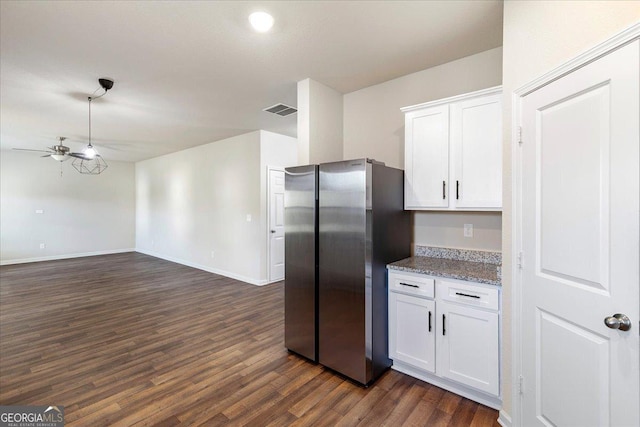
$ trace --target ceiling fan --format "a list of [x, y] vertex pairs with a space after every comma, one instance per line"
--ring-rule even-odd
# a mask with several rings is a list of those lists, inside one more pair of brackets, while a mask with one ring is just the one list
[[41, 157], [50, 157], [57, 161], [61, 162], [67, 160], [71, 157], [78, 158], [84, 160], [90, 160], [93, 158], [88, 156], [84, 153], [70, 152], [70, 148], [64, 145], [64, 141], [68, 138], [64, 137], [58, 137], [59, 143], [50, 147], [44, 150], [13, 148], [13, 150], [21, 151], [38, 152], [48, 153]]

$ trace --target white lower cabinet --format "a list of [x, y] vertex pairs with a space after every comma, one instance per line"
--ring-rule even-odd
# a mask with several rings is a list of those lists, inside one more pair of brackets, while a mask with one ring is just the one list
[[442, 323], [436, 340], [437, 354], [437, 372], [439, 376], [450, 379], [493, 395], [499, 395], [499, 369], [498, 314], [463, 306], [459, 306], [449, 303], [438, 301], [438, 313]]
[[393, 322], [389, 336], [390, 348], [390, 358], [394, 360], [402, 360], [427, 372], [434, 373], [436, 369], [435, 346], [435, 302], [432, 300], [391, 292], [389, 296], [389, 315]]
[[389, 356], [393, 361], [393, 368], [496, 409], [501, 406], [499, 373], [500, 361], [499, 338], [500, 334], [499, 289], [493, 286], [450, 279], [444, 279], [413, 273], [389, 271]]

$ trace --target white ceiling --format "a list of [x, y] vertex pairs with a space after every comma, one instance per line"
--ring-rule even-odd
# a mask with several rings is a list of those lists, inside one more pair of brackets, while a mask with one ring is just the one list
[[[308, 77], [346, 93], [502, 45], [502, 1], [284, 1], [270, 2], [244, 1], [1, 1], [0, 6], [0, 136], [2, 148], [41, 148], [55, 144], [57, 136], [67, 136], [71, 150], [78, 150], [88, 139], [88, 96], [98, 88], [98, 77], [111, 77], [116, 81], [113, 90], [92, 104], [92, 138], [99, 151], [106, 160], [141, 160], [259, 129], [296, 136], [296, 115], [284, 118], [260, 111], [265, 107], [281, 102], [296, 106], [296, 82]], [[275, 26], [268, 34], [253, 33], [246, 17], [255, 10], [269, 11], [275, 18]]]

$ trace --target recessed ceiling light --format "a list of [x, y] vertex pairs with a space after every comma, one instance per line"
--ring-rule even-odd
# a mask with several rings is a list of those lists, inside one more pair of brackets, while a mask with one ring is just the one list
[[269, 14], [265, 12], [254, 12], [249, 16], [249, 20], [254, 29], [258, 32], [267, 32], [272, 27], [274, 22], [274, 18]]

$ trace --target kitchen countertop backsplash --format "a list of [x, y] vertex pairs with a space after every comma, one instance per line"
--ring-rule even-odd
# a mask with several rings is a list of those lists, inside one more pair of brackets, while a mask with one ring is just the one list
[[388, 267], [393, 270], [415, 272], [440, 277], [471, 281], [501, 286], [501, 267], [502, 259], [501, 252], [445, 248], [416, 245], [415, 250], [415, 256], [389, 264]]

